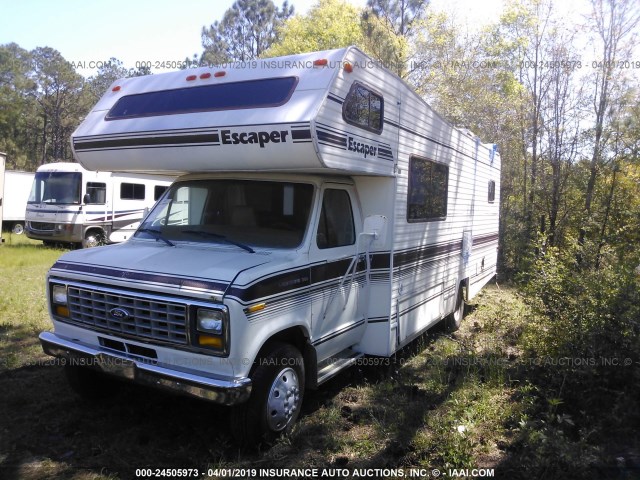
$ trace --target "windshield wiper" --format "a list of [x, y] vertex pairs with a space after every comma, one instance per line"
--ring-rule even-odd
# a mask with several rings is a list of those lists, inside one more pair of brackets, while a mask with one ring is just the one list
[[155, 237], [156, 241], [161, 240], [169, 246], [175, 247], [174, 243], [167, 239], [163, 236], [160, 230], [148, 228], [142, 228], [137, 230], [137, 232], [148, 233]]
[[192, 234], [196, 234], [216, 239], [221, 240], [229, 244], [234, 245], [247, 251], [251, 253], [255, 253], [255, 251], [250, 247], [241, 243], [229, 239], [223, 235], [218, 234], [210, 232], [199, 230], [185, 230], [181, 232], [183, 233]]

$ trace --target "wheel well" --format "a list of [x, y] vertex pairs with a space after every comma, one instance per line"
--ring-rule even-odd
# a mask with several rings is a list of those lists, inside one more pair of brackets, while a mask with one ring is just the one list
[[105, 230], [101, 227], [91, 226], [93, 227], [90, 227], [85, 230], [83, 238], [85, 238], [91, 233], [95, 232], [99, 235], [106, 235], [106, 234]]
[[[296, 326], [278, 332], [271, 336], [261, 347], [256, 357], [256, 360], [265, 357], [273, 347], [274, 344], [281, 343], [287, 343], [297, 348], [303, 356], [305, 371], [305, 384], [307, 388], [314, 388], [317, 384], [317, 360], [315, 348], [311, 345], [307, 331], [302, 326]], [[254, 360], [254, 368], [257, 363]]]

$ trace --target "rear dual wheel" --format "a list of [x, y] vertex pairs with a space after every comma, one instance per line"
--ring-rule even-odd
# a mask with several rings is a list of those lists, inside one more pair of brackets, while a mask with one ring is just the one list
[[461, 287], [458, 292], [455, 309], [447, 318], [446, 323], [447, 330], [452, 332], [456, 331], [460, 328], [465, 312], [464, 289]]

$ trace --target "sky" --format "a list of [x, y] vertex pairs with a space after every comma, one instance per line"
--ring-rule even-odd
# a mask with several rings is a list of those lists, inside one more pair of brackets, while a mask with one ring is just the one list
[[[59, 51], [65, 59], [73, 63], [79, 73], [88, 76], [94, 74], [98, 65], [114, 57], [122, 61], [126, 68], [136, 68], [140, 62], [151, 62], [152, 72], [162, 71], [154, 67], [164, 61], [171, 71], [170, 65], [202, 52], [201, 37], [202, 27], [222, 18], [225, 11], [232, 5], [234, 0], [130, 0], [126, 1], [110, 0], [0, 0], [0, 44], [14, 42], [28, 50], [41, 46], [51, 47]], [[476, 25], [496, 19], [503, 0], [431, 0], [436, 8], [446, 8], [471, 25]], [[317, 0], [290, 0], [298, 13], [305, 13]], [[347, 0], [353, 4], [361, 7], [366, 4], [366, 0]], [[281, 6], [281, 0], [275, 0], [276, 5]]]

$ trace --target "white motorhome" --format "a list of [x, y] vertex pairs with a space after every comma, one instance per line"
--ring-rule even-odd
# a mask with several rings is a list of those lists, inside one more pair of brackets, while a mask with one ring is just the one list
[[43, 240], [45, 244], [56, 243], [72, 243], [90, 247], [105, 243], [115, 243], [124, 241], [134, 233], [146, 210], [151, 207], [173, 181], [174, 177], [157, 175], [118, 173], [104, 170], [94, 171], [87, 170], [77, 163], [52, 163], [39, 166], [34, 178], [26, 209], [26, 233], [29, 238]]
[[[0, 151], [0, 225], [2, 225], [3, 219], [3, 214], [4, 192], [4, 184], [5, 168], [6, 154]], [[2, 230], [0, 227], [0, 243], [4, 242], [4, 239], [2, 237]]]
[[39, 335], [46, 354], [69, 358], [67, 372], [72, 386], [81, 393], [91, 392], [97, 375], [112, 375], [229, 405], [234, 435], [246, 439], [272, 436], [289, 428], [298, 416], [305, 389], [315, 388], [364, 355], [388, 357], [444, 318], [455, 327], [463, 317], [465, 299], [471, 299], [496, 273], [501, 158], [494, 146], [448, 124], [394, 74], [377, 65], [357, 47], [258, 61], [253, 69], [198, 69], [116, 81], [71, 137], [76, 157], [86, 168], [183, 173], [162, 197], [129, 241], [105, 248], [66, 253], [53, 266], [47, 276], [50, 312], [56, 330]]
[[25, 225], [25, 213], [30, 192], [33, 183], [34, 173], [21, 171], [5, 171], [5, 184], [2, 228], [6, 230], [10, 230], [15, 234], [23, 234]]

